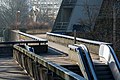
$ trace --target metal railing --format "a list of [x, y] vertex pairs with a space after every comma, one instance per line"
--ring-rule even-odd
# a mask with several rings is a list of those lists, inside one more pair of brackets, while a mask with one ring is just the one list
[[75, 52], [76, 53], [73, 55], [77, 55], [78, 59], [77, 61], [82, 72], [84, 76], [87, 80], [97, 80], [97, 78], [94, 67], [92, 60], [90, 56], [90, 54], [86, 46], [82, 44], [80, 45], [76, 45], [78, 44], [74, 45], [71, 45], [67, 46], [71, 49], [69, 50], [73, 49]]
[[100, 57], [104, 58], [107, 62], [112, 72], [115, 79], [115, 80], [119, 80], [120, 78], [120, 64], [114, 51], [112, 47], [109, 45], [102, 44], [101, 46], [100, 44], [99, 55]]
[[66, 4], [74, 4], [78, 1], [76, 0], [63, 0], [63, 3]]
[[81, 47], [84, 52], [85, 55], [90, 69], [90, 71], [92, 75], [94, 80], [97, 80], [97, 76], [96, 75], [94, 66], [89, 52], [87, 47], [85, 45], [81, 44], [80, 45], [76, 45], [76, 46]]
[[109, 48], [111, 52], [111, 54], [114, 59], [115, 63], [118, 68], [118, 69], [120, 73], [120, 64], [116, 55], [112, 47], [108, 45]]
[[36, 80], [46, 80], [45, 78], [49, 77], [48, 80], [52, 80], [53, 79], [49, 76], [53, 76], [48, 74], [50, 73], [47, 72], [51, 71], [55, 73], [62, 78], [66, 80], [85, 80], [84, 78], [64, 68], [59, 65], [53, 63], [46, 60], [42, 57], [33, 53], [28, 51], [21, 47], [16, 45], [14, 45], [13, 56], [14, 58], [21, 66], [22, 67], [26, 70], [28, 74], [34, 78]]
[[68, 27], [68, 22], [57, 22], [56, 24], [56, 28], [59, 29], [66, 29], [67, 25]]
[[38, 38], [38, 37], [28, 34], [22, 32], [18, 32], [18, 34], [28, 37], [34, 40], [42, 41], [46, 41], [47, 43], [47, 39]]
[[[74, 44], [74, 37], [66, 35], [59, 34], [55, 33], [51, 33], [47, 32], [47, 39], [50, 41], [52, 41], [63, 45], [66, 46], [70, 44]], [[80, 38], [76, 38], [76, 44], [85, 44], [88, 48], [91, 54], [92, 53], [99, 55], [97, 54], [99, 54], [98, 51], [99, 53], [99, 48], [101, 44], [113, 45], [111, 44], [113, 43], [109, 43], [97, 41], [85, 39]]]
[[27, 40], [29, 41], [12, 41], [4, 42], [0, 42], [0, 45], [5, 44], [3, 45], [7, 45], [8, 43], [8, 45], [21, 44], [27, 44], [34, 43], [32, 44], [36, 43], [34, 44], [39, 43], [39, 46], [41, 44], [45, 44], [49, 41], [31, 41]]
[[14, 41], [24, 41], [28, 40], [31, 41], [29, 40], [42, 41], [47, 42], [49, 40], [45, 39], [39, 38], [35, 36], [21, 32], [20, 31], [12, 30], [11, 33], [12, 31], [12, 36], [10, 37], [12, 37]]
[[[91, 40], [79, 38], [78, 38], [75, 40], [79, 41], [92, 44], [98, 45], [103, 44], [112, 44], [110, 43], [109, 43], [98, 41]], [[74, 37], [66, 35], [59, 34], [53, 33], [51, 33], [47, 32], [47, 35], [58, 37], [67, 38], [65, 39], [70, 39], [74, 40]]]

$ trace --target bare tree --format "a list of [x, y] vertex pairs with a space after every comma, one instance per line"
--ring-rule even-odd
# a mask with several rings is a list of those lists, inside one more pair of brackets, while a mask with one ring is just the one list
[[84, 0], [82, 4], [83, 4], [81, 8], [82, 8], [82, 14], [86, 15], [85, 16], [84, 19], [79, 19], [80, 25], [82, 25], [80, 24], [84, 25], [84, 29], [86, 29], [86, 31], [90, 32], [94, 30], [95, 22], [98, 15], [100, 9], [99, 5], [93, 4], [95, 3], [90, 3], [90, 1], [88, 0]]
[[[19, 26], [19, 28], [24, 27], [26, 22], [28, 12], [28, 8], [29, 8], [27, 4], [27, 0], [0, 0], [0, 31], [1, 29], [0, 33], [1, 31], [1, 36], [3, 36], [6, 40], [10, 39], [8, 38], [9, 32], [8, 34], [8, 29], [11, 29], [12, 27], [12, 29], [17, 26]], [[18, 18], [17, 12], [20, 11], [19, 17]], [[20, 24], [17, 24], [17, 17], [18, 19]]]
[[15, 26], [16, 20], [17, 11], [20, 11], [19, 22], [20, 20], [22, 27], [25, 23], [27, 18], [28, 10], [27, 0], [5, 0], [1, 2], [0, 7], [0, 21], [1, 19], [0, 23], [0, 27], [3, 28], [9, 28], [13, 26]]

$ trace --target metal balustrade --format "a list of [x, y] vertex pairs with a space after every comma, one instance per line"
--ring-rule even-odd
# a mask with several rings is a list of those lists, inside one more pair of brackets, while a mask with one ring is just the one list
[[56, 28], [59, 29], [66, 29], [67, 25], [68, 27], [68, 22], [57, 22], [56, 24]]
[[[70, 59], [75, 61], [79, 63], [78, 64], [82, 72], [82, 73], [87, 80], [98, 80], [95, 72], [94, 66], [92, 60], [90, 56], [90, 54], [86, 46], [82, 44], [79, 45], [77, 44], [73, 45], [69, 45], [68, 48], [69, 46], [69, 53], [70, 53], [69, 57], [72, 58]], [[71, 57], [74, 55], [76, 57]]]
[[[74, 44], [74, 37], [66, 35], [59, 34], [55, 33], [51, 33], [47, 32], [47, 37], [48, 41], [50, 41], [64, 45], [64, 46], [68, 46], [70, 44]], [[96, 41], [85, 39], [80, 38], [76, 38], [76, 43], [79, 44], [85, 44], [88, 48], [90, 52], [91, 53], [98, 54], [96, 55], [100, 54], [97, 52], [99, 52], [99, 48], [101, 44], [113, 45], [111, 44], [113, 43], [108, 43], [104, 42]]]
[[63, 3], [66, 4], [74, 4], [78, 1], [76, 0], [63, 0]]
[[47, 43], [47, 39], [38, 38], [38, 37], [28, 34], [22, 32], [18, 32], [18, 34], [19, 34], [32, 39], [35, 40], [42, 41], [46, 41]]
[[118, 60], [116, 55], [113, 49], [110, 45], [106, 45], [102, 44], [104, 45], [100, 45], [99, 54], [100, 57], [105, 59], [107, 62], [107, 63], [109, 66], [112, 72], [115, 79], [115, 80], [119, 80], [120, 78], [120, 65], [119, 60]]
[[11, 32], [12, 36], [11, 37], [11, 41], [27, 41], [28, 39], [28, 41], [32, 40], [33, 42], [33, 40], [37, 41], [41, 41], [46, 43], [47, 42], [49, 41], [46, 39], [39, 38], [35, 36], [28, 34], [18, 31], [12, 30]]
[[36, 80], [46, 80], [45, 78], [49, 79], [47, 80], [52, 80], [51, 73], [49, 73], [49, 71], [55, 73], [60, 77], [63, 79], [68, 80], [85, 80], [84, 78], [64, 68], [59, 65], [53, 63], [46, 60], [42, 57], [38, 55], [28, 51], [25, 49], [19, 46], [15, 45], [14, 44], [13, 56], [14, 58], [21, 66], [22, 67], [26, 70], [28, 74], [34, 78]]

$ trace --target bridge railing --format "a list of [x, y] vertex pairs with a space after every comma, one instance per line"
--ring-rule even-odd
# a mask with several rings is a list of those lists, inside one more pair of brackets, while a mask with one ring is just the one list
[[46, 60], [42, 57], [38, 55], [28, 51], [25, 49], [19, 46], [15, 45], [14, 44], [13, 56], [14, 58], [21, 66], [22, 67], [26, 70], [28, 74], [34, 78], [36, 80], [46, 80], [45, 78], [49, 78], [47, 80], [52, 80], [52, 77], [49, 77], [53, 75], [49, 73], [51, 73], [51, 72], [55, 73], [60, 77], [66, 80], [85, 80], [84, 78], [64, 68], [58, 65], [53, 63]]
[[44, 41], [46, 44], [47, 40], [47, 39], [38, 38], [38, 37], [28, 34], [18, 31], [14, 30], [12, 30], [11, 33], [11, 40], [9, 41], [22, 41], [31, 40], [40, 41]]
[[[24, 44], [31, 46], [29, 47], [33, 47], [35, 51], [36, 54], [45, 53], [48, 51], [48, 45], [44, 43], [46, 43], [46, 41], [13, 41], [11, 42], [0, 42], [0, 57], [3, 57], [1, 58], [6, 57], [12, 57], [13, 53], [13, 45], [26, 45]], [[35, 44], [35, 45], [34, 46], [34, 44]]]
[[60, 30], [65, 29], [66, 29], [67, 25], [68, 27], [68, 22], [57, 22], [56, 24], [56, 28], [58, 29], [62, 29]]
[[118, 60], [116, 55], [112, 47], [108, 45], [101, 45], [99, 51], [99, 56], [102, 58], [100, 59], [104, 58], [107, 62], [112, 72], [115, 79], [115, 80], [119, 80], [120, 78], [120, 65], [119, 60]]
[[[52, 33], [47, 32], [47, 37], [48, 41], [52, 41], [63, 45], [66, 46], [71, 45], [69, 44], [74, 44], [74, 37], [60, 34]], [[99, 53], [99, 48], [101, 44], [113, 45], [111, 44], [113, 43], [109, 43], [97, 41], [89, 40], [80, 38], [76, 38], [76, 44], [85, 44], [88, 48], [90, 52], [90, 53], [94, 53], [98, 55]]]
[[63, 0], [63, 3], [66, 4], [74, 4], [78, 1], [76, 0]]
[[78, 62], [79, 68], [80, 68], [83, 75], [87, 80], [97, 80], [97, 78], [94, 67], [93, 63], [88, 50], [86, 46], [82, 44], [78, 45], [77, 44], [75, 45], [69, 45], [68, 48], [69, 46], [69, 51], [70, 55], [69, 56], [71, 60]]

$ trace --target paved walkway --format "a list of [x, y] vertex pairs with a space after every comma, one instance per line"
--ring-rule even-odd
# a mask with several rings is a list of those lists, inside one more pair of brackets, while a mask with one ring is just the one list
[[[58, 50], [65, 53], [70, 54], [68, 52], [69, 48], [60, 44], [48, 41], [48, 46], [49, 46]], [[98, 60], [99, 59], [99, 55], [94, 54], [90, 54], [93, 60]], [[46, 36], [48, 35], [44, 34], [36, 34], [38, 35], [33, 35], [35, 36], [46, 39]]]
[[20, 67], [12, 58], [2, 58], [4, 59], [0, 58], [0, 80], [33, 80], [26, 74], [28, 73], [24, 73], [26, 72], [21, 68]]
[[[68, 52], [69, 48], [60, 44], [48, 41], [48, 46], [58, 50], [65, 53], [70, 54]], [[99, 55], [94, 54], [90, 54], [94, 62], [94, 60], [99, 60]], [[33, 35], [35, 36], [46, 39], [46, 36], [48, 35], [44, 34], [39, 34], [37, 35]]]
[[[52, 42], [48, 41], [48, 46], [58, 50], [65, 53], [68, 53], [69, 48], [60, 44], [59, 44]], [[37, 35], [33, 35], [38, 37], [41, 38], [46, 39], [46, 36], [48, 35], [44, 34], [35, 34]]]

